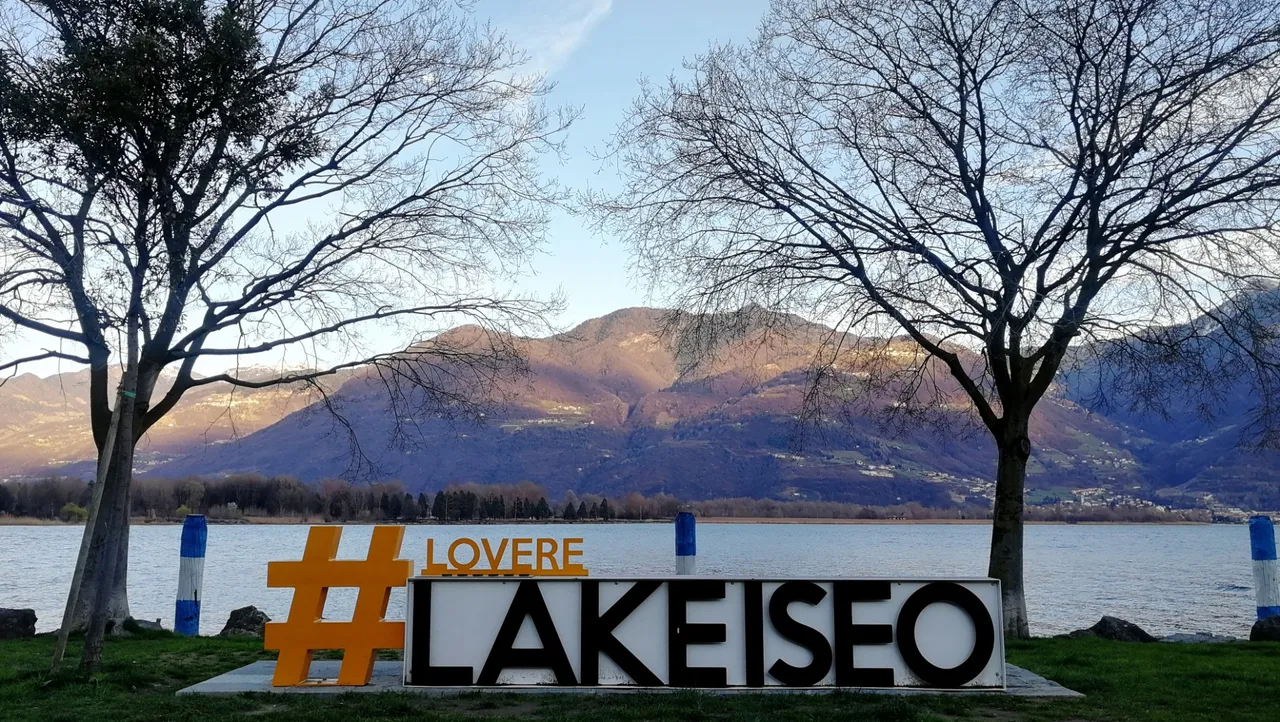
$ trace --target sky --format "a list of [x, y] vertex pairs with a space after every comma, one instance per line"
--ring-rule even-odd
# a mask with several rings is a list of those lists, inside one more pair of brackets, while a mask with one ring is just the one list
[[[659, 80], [680, 69], [683, 59], [697, 55], [713, 43], [749, 40], [768, 6], [767, 0], [480, 0], [475, 13], [487, 17], [531, 54], [533, 63], [542, 69], [556, 86], [548, 102], [582, 109], [582, 116], [569, 131], [566, 163], [548, 162], [546, 170], [571, 187], [607, 187], [610, 172], [590, 153], [603, 150], [637, 94], [641, 77]], [[559, 213], [550, 227], [546, 254], [535, 261], [533, 275], [520, 286], [544, 294], [562, 290], [568, 304], [560, 323], [567, 326], [625, 307], [652, 303], [644, 288], [632, 279], [626, 248], [592, 233], [583, 220]]]
[[[713, 44], [744, 41], [753, 36], [769, 0], [475, 0], [474, 19], [491, 23], [529, 53], [532, 69], [543, 72], [555, 87], [547, 99], [548, 105], [573, 107], [582, 113], [566, 135], [566, 158], [545, 160], [544, 172], [569, 188], [609, 188], [614, 172], [604, 167], [592, 151], [602, 152], [636, 95], [642, 78], [658, 80], [681, 70], [683, 59], [694, 57]], [[590, 230], [586, 219], [558, 211], [549, 226], [545, 253], [535, 258], [530, 273], [517, 281], [516, 289], [542, 298], [559, 294], [567, 303], [564, 312], [553, 322], [564, 329], [624, 307], [656, 303], [647, 290], [632, 276], [627, 248]], [[33, 336], [3, 339], [0, 362], [33, 354], [49, 346], [48, 338]], [[19, 371], [45, 376], [80, 368], [70, 362], [50, 360], [22, 366]], [[198, 363], [197, 371], [210, 374], [235, 362], [224, 356]], [[388, 352], [402, 347], [404, 340], [387, 338], [381, 343]], [[276, 363], [287, 359], [268, 359], [265, 354], [246, 359], [243, 363]]]

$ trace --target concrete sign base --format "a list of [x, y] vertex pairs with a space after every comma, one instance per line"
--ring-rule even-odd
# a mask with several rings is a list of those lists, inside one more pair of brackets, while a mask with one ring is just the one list
[[[332, 686], [332, 681], [336, 679], [341, 662], [336, 660], [318, 660], [311, 663], [310, 674], [318, 684], [287, 687], [273, 687], [271, 683], [277, 663], [269, 661], [259, 661], [181, 690], [178, 695], [231, 695], [247, 693], [334, 695], [349, 693], [403, 692], [430, 695], [470, 694], [479, 691], [521, 694], [622, 694], [677, 692], [676, 688], [596, 687], [509, 686], [480, 688], [475, 686], [457, 687], [407, 687], [403, 685], [403, 663], [398, 661], [379, 661], [375, 663], [372, 679], [368, 685], [347, 687]], [[844, 689], [839, 691], [864, 691], [868, 693], [902, 695], [933, 694], [958, 695], [988, 694], [1045, 698], [1071, 698], [1083, 695], [1017, 666], [1005, 664], [1006, 690], [954, 690], [942, 691], [903, 688], [858, 690]], [[794, 689], [773, 686], [765, 688], [728, 688], [703, 692], [710, 694], [822, 694], [837, 691], [833, 689]]]

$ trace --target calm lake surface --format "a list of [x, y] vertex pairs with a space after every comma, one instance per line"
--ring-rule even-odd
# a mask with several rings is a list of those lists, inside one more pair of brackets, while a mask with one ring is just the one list
[[[1027, 596], [1033, 634], [1050, 635], [1090, 625], [1105, 613], [1125, 618], [1156, 634], [1202, 631], [1246, 637], [1256, 614], [1246, 525], [1157, 526], [1153, 525], [1038, 525], [1027, 528]], [[840, 577], [985, 576], [989, 527], [981, 525], [908, 524], [703, 524], [698, 524], [698, 573], [715, 575], [825, 578]], [[202, 602], [201, 633], [217, 634], [232, 609], [253, 604], [278, 621], [287, 616], [292, 590], [266, 588], [266, 562], [301, 558], [308, 526], [210, 525]], [[583, 537], [583, 562], [594, 577], [674, 574], [674, 535], [671, 523], [660, 524], [408, 526], [402, 556], [415, 559], [415, 572], [424, 565], [426, 539], [434, 538], [437, 558], [456, 537]], [[35, 608], [40, 631], [57, 629], [83, 528], [0, 526], [0, 607]], [[133, 616], [172, 625], [178, 570], [180, 525], [137, 525], [131, 530], [130, 601]], [[339, 558], [364, 558], [372, 531], [370, 525], [344, 528]], [[332, 589], [325, 617], [349, 619], [357, 591]], [[403, 617], [404, 590], [394, 590], [388, 617]]]

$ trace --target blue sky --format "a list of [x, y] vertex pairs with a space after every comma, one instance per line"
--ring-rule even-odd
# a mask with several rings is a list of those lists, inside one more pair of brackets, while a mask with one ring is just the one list
[[[701, 53], [710, 43], [750, 39], [769, 3], [765, 0], [479, 0], [475, 14], [486, 17], [531, 53], [533, 61], [556, 85], [549, 102], [581, 108], [582, 116], [568, 134], [568, 162], [547, 164], [546, 170], [571, 187], [608, 186], [611, 177], [590, 154], [603, 149], [637, 93], [640, 78], [660, 79], [680, 69], [683, 59]], [[581, 220], [562, 214], [551, 225], [546, 254], [535, 261], [533, 277], [522, 279], [520, 287], [543, 294], [561, 290], [569, 303], [560, 325], [569, 326], [620, 308], [649, 302], [644, 289], [632, 281], [626, 248], [592, 233]]]
[[[609, 188], [615, 178], [591, 153], [603, 150], [638, 92], [641, 78], [659, 79], [681, 71], [683, 60], [697, 55], [714, 43], [743, 41], [753, 36], [769, 0], [474, 0], [475, 20], [488, 21], [529, 53], [532, 69], [543, 72], [555, 86], [547, 103], [579, 109], [582, 115], [569, 131], [564, 162], [548, 158], [544, 171], [570, 188]], [[628, 249], [590, 231], [585, 220], [559, 212], [550, 226], [545, 253], [535, 259], [531, 274], [517, 280], [516, 290], [543, 297], [561, 293], [568, 306], [554, 322], [561, 329], [624, 307], [656, 302], [632, 277]], [[0, 361], [30, 355], [49, 347], [50, 339], [34, 334], [0, 337]], [[273, 353], [240, 358], [240, 364], [316, 363], [287, 350], [277, 358]], [[23, 365], [18, 371], [46, 375], [74, 370], [79, 366], [63, 361], [51, 360]], [[373, 330], [374, 351], [392, 351], [403, 347], [406, 341]], [[233, 357], [202, 358], [196, 370], [207, 374], [238, 363]]]

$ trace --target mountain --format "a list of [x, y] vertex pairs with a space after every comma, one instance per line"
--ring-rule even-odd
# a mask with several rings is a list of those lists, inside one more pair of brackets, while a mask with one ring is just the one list
[[[1251, 509], [1280, 509], [1280, 453], [1255, 449], [1264, 425], [1256, 423], [1259, 403], [1257, 365], [1210, 318], [1228, 319], [1238, 340], [1254, 343], [1259, 357], [1275, 359], [1277, 332], [1280, 327], [1280, 288], [1265, 286], [1231, 296], [1193, 322], [1161, 329], [1146, 344], [1134, 335], [1078, 347], [1075, 359], [1058, 377], [1064, 395], [1147, 442], [1134, 448], [1136, 462], [1156, 486], [1150, 497], [1157, 499], [1213, 498]], [[1176, 346], [1163, 343], [1170, 338], [1179, 339]], [[1276, 376], [1262, 379], [1273, 386]]]
[[[94, 448], [89, 423], [89, 371], [82, 370], [41, 378], [33, 374], [23, 374], [7, 380], [0, 389], [0, 477], [57, 473], [92, 476]], [[298, 386], [269, 387], [262, 389], [235, 388], [224, 384], [211, 384], [190, 389], [179, 404], [147, 434], [137, 449], [137, 467], [143, 471], [206, 447], [213, 447], [260, 430], [311, 404], [315, 400]], [[244, 379], [267, 378], [277, 370], [249, 368], [239, 372]], [[159, 393], [171, 386], [172, 376], [162, 376], [157, 388]]]
[[[539, 339], [514, 339], [529, 362], [530, 375], [502, 388], [505, 402], [478, 424], [419, 413], [398, 417], [388, 413], [387, 392], [375, 374], [357, 373], [343, 380], [327, 406], [295, 389], [266, 389], [248, 393], [210, 385], [188, 395], [143, 443], [143, 474], [167, 477], [255, 472], [318, 480], [353, 472], [400, 480], [413, 491], [435, 489], [454, 482], [537, 482], [556, 495], [568, 490], [609, 494], [668, 492], [684, 499], [741, 496], [886, 504], [915, 501], [934, 506], [988, 502], [995, 454], [984, 432], [969, 423], [961, 402], [940, 410], [942, 425], [889, 428], [866, 416], [825, 422], [799, 444], [796, 414], [808, 385], [805, 371], [829, 329], [791, 317], [785, 337], [771, 335], [768, 324], [748, 322], [714, 343], [712, 359], [694, 365], [664, 333], [665, 311], [635, 307], [587, 321], [566, 333]], [[1074, 489], [1105, 488], [1110, 494], [1188, 503], [1207, 492], [1229, 502], [1234, 494], [1256, 495], [1257, 481], [1276, 489], [1280, 466], [1266, 455], [1246, 462], [1230, 448], [1231, 429], [1182, 426], [1167, 433], [1090, 410], [1077, 401], [1058, 394], [1044, 400], [1033, 419], [1029, 498], [1036, 501], [1069, 496]], [[52, 378], [18, 377], [0, 389], [0, 406], [17, 411], [7, 415], [0, 440], [0, 475], [49, 473], [59, 467], [84, 474], [91, 466], [83, 397], [84, 375], [68, 374]], [[475, 330], [459, 329], [446, 338], [464, 339]], [[352, 456], [351, 430], [362, 454]], [[911, 362], [912, 352], [903, 343], [903, 363]], [[1203, 481], [1183, 489], [1184, 478]]]

